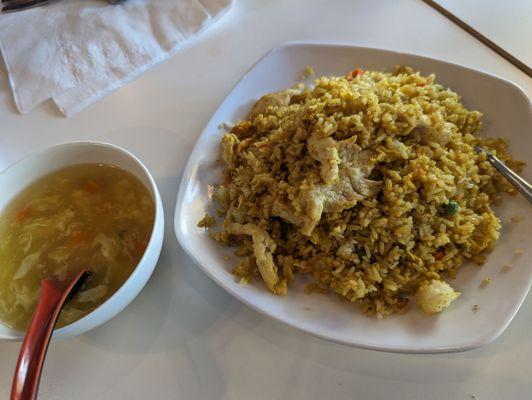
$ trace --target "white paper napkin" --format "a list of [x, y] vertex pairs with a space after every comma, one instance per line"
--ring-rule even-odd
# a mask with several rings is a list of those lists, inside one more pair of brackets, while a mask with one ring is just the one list
[[0, 51], [4, 59], [17, 108], [22, 113], [26, 113], [42, 102], [51, 98], [66, 116], [71, 116], [90, 104], [127, 83], [155, 64], [168, 58], [190, 41], [193, 37], [210, 25], [231, 8], [234, 0], [130, 0], [120, 5], [112, 6], [101, 0], [64, 0], [42, 7], [11, 14], [0, 14]]

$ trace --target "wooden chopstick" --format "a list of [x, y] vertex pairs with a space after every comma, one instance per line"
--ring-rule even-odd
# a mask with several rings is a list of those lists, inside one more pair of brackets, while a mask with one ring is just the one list
[[2, 0], [3, 5], [4, 4], [0, 10], [0, 13], [4, 13], [15, 12], [24, 10], [36, 7], [43, 6], [49, 3], [50, 0], [29, 0], [25, 1], [17, 0]]
[[530, 77], [532, 77], [532, 69], [527, 65], [499, 46], [476, 30], [443, 7], [441, 6], [433, 0], [421, 0], [424, 2], [474, 37], [485, 45], [519, 69]]

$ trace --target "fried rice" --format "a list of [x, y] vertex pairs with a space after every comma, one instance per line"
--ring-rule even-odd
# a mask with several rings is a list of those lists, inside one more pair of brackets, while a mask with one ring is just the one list
[[477, 144], [488, 148], [511, 167], [519, 171], [523, 164], [511, 159], [504, 140], [479, 137], [482, 113], [464, 108], [457, 94], [435, 82], [435, 75], [424, 76], [408, 67], [399, 67], [392, 73], [356, 69], [344, 77], [320, 77], [313, 85], [296, 87], [262, 97], [254, 106], [247, 119], [236, 124], [221, 139], [221, 155], [226, 165], [222, 183], [217, 187], [216, 197], [223, 220], [218, 231], [211, 232], [211, 236], [224, 245], [235, 246], [240, 259], [233, 272], [241, 282], [262, 281], [270, 292], [284, 296], [298, 276], [307, 275], [313, 280], [307, 291], [334, 294], [358, 306], [364, 313], [382, 316], [406, 311], [411, 297], [417, 293], [418, 303], [425, 312], [439, 312], [459, 295], [446, 281], [454, 277], [459, 267], [470, 260], [481, 265], [499, 236], [500, 222], [491, 207], [501, 201], [501, 192], [516, 192], [488, 163], [484, 154], [477, 154], [474, 149]]

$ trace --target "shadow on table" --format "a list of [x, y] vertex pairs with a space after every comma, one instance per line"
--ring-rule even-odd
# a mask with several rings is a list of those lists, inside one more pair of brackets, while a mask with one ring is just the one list
[[5, 107], [10, 111], [14, 113], [18, 113], [9, 85], [7, 70], [2, 57], [0, 57], [0, 97]]
[[[197, 396], [213, 398], [224, 391], [223, 378], [215, 356], [205, 344], [204, 332], [211, 332], [214, 324], [231, 310], [230, 305], [236, 301], [209, 279], [197, 268], [180, 247], [174, 234], [173, 219], [175, 200], [180, 178], [172, 177], [158, 181], [164, 205], [173, 205], [165, 208], [165, 239], [159, 263], [145, 288], [133, 302], [121, 313], [108, 323], [80, 337], [80, 341], [111, 353], [138, 355], [164, 355], [176, 373], [175, 380], [187, 379], [181, 371], [194, 371], [200, 369], [210, 383], [204, 387], [191, 385], [197, 379], [190, 379], [180, 385], [186, 398]], [[132, 370], [142, 361], [144, 357], [133, 357], [130, 366]], [[127, 377], [128, 373], [123, 371], [120, 376]]]
[[[339, 380], [338, 384], [354, 390], [363, 378], [386, 381], [409, 382], [417, 384], [449, 385], [449, 399], [453, 390], [463, 390], [466, 382], [481, 371], [498, 356], [511, 357], [519, 354], [522, 344], [528, 341], [525, 327], [519, 330], [519, 320], [495, 342], [478, 349], [460, 353], [440, 354], [396, 354], [360, 349], [325, 341], [294, 329], [271, 319], [262, 317], [249, 308], [242, 306], [234, 313], [234, 317], [244, 330], [251, 331], [272, 348], [271, 353], [274, 359], [278, 353], [289, 354], [304, 365], [319, 365], [352, 376], [353, 380], [349, 382]], [[520, 316], [526, 326], [527, 322], [522, 319], [530, 318], [522, 312]]]

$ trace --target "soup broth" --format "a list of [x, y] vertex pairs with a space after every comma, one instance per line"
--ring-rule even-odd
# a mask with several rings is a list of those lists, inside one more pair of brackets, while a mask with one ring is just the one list
[[153, 198], [143, 183], [131, 173], [115, 166], [99, 164], [81, 164], [56, 171], [36, 181], [15, 198], [0, 214], [0, 320], [8, 326], [21, 330], [26, 329], [31, 319], [38, 298], [41, 279], [52, 278], [65, 283], [85, 267], [92, 272], [80, 292], [64, 307], [58, 322], [58, 328], [67, 325], [90, 313], [116, 292], [132, 273], [146, 249], [154, 223], [155, 209]]

